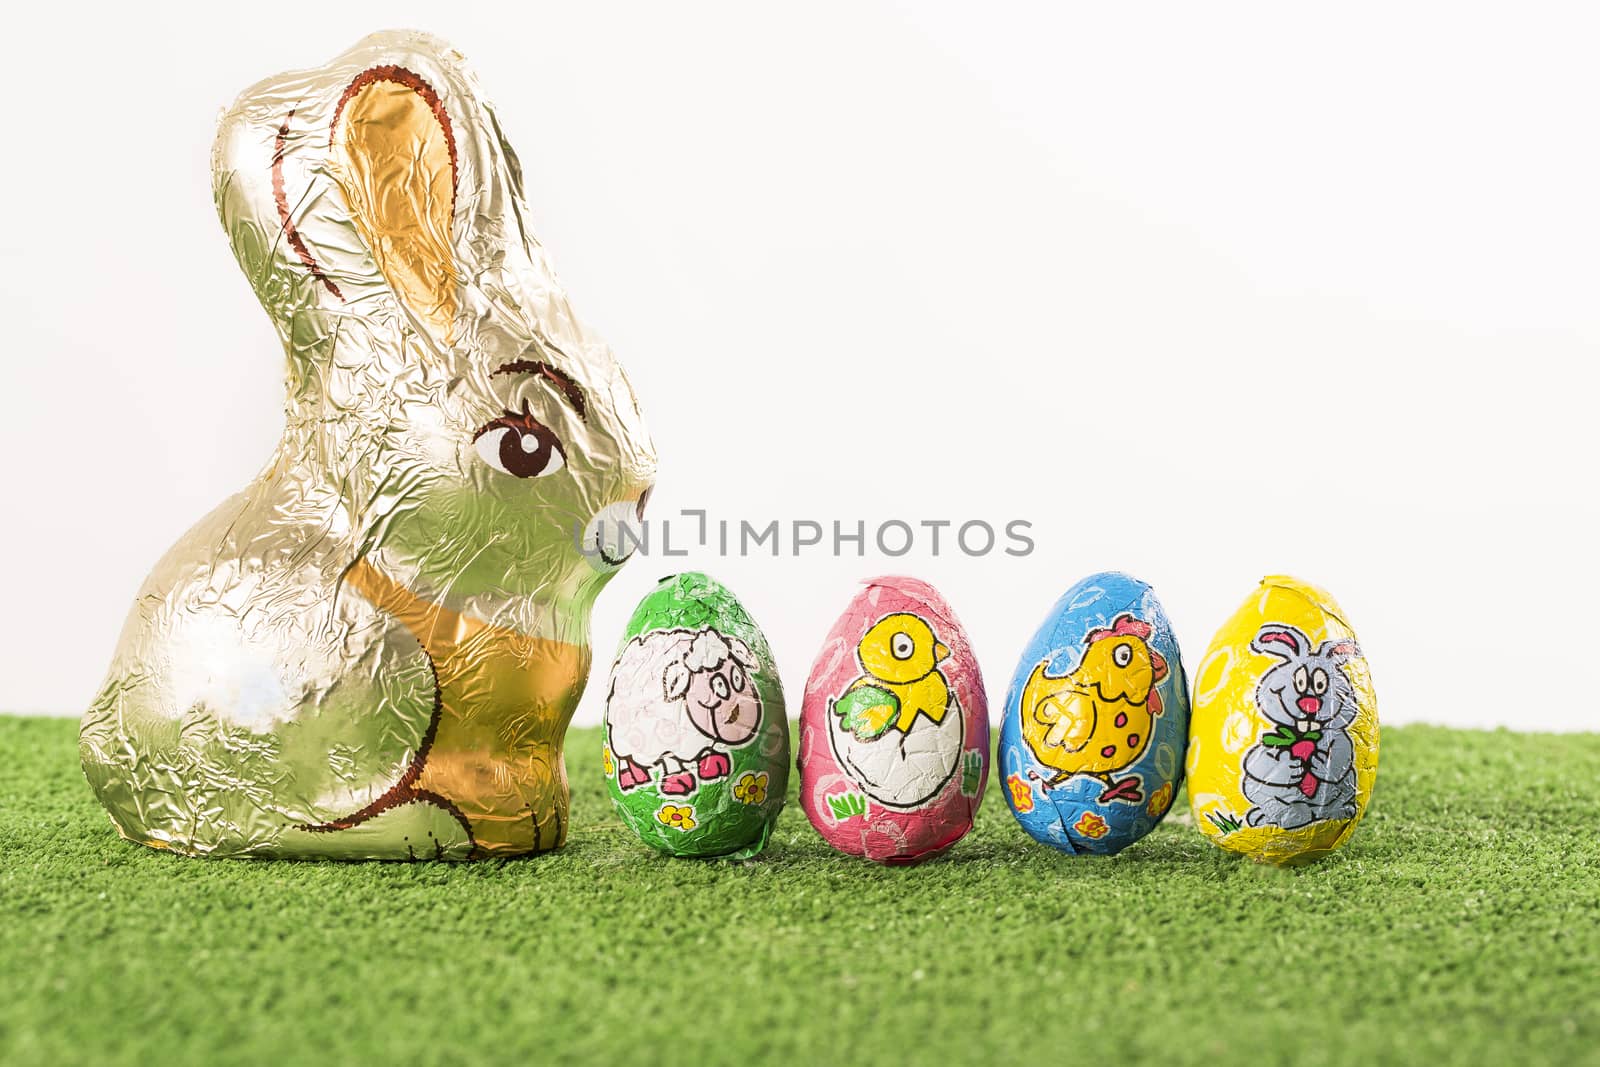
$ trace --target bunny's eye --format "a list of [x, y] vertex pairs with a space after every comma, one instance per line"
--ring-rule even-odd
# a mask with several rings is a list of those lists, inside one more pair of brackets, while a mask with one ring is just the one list
[[473, 441], [475, 452], [495, 470], [521, 478], [537, 477], [559, 470], [565, 463], [564, 449], [556, 436], [528, 413], [507, 412], [504, 416], [487, 424], [475, 434]]
[[1126, 667], [1131, 663], [1132, 657], [1132, 649], [1130, 645], [1126, 643], [1121, 643], [1113, 649], [1112, 656], [1115, 663], [1118, 667]]
[[1309, 684], [1308, 672], [1303, 664], [1294, 671], [1293, 679], [1293, 683], [1296, 693], [1303, 695], [1307, 693]]
[[1328, 686], [1328, 676], [1323, 669], [1319, 668], [1311, 674], [1311, 687], [1314, 695], [1320, 696], [1326, 693]]

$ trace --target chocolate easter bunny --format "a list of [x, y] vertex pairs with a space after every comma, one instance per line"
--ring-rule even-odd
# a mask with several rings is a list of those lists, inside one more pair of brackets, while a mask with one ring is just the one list
[[564, 840], [568, 798], [561, 742], [588, 675], [590, 606], [625, 557], [621, 527], [641, 514], [656, 462], [632, 389], [607, 347], [578, 322], [528, 226], [517, 160], [459, 53], [425, 34], [389, 31], [368, 37], [323, 68], [273, 77], [246, 91], [222, 118], [213, 157], [216, 202], [235, 255], [279, 333], [288, 361], [285, 434], [272, 459], [252, 483], [197, 524], [162, 558], [137, 595], [104, 685], [82, 720], [79, 750], [88, 780], [125, 838], [193, 855], [388, 858], [502, 856], [553, 849]]

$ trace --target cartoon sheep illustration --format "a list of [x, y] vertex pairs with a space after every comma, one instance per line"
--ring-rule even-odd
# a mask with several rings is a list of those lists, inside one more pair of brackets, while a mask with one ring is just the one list
[[1282, 660], [1263, 675], [1255, 692], [1256, 705], [1275, 727], [1247, 752], [1243, 765], [1242, 793], [1254, 806], [1245, 814], [1246, 825], [1294, 829], [1317, 821], [1353, 818], [1357, 813], [1357, 782], [1352, 741], [1347, 731], [1359, 712], [1353, 684], [1340, 666], [1361, 655], [1353, 639], [1330, 639], [1314, 649], [1308, 637], [1293, 625], [1269, 624], [1261, 628], [1250, 646], [1256, 651]]
[[758, 664], [747, 643], [709, 628], [694, 630], [680, 628], [648, 632], [629, 641], [614, 664], [605, 717], [608, 741], [617, 765], [618, 784], [624, 792], [650, 783], [650, 766], [659, 766], [659, 790], [664, 795], [681, 796], [693, 793], [701, 783], [723, 778], [732, 771], [727, 750], [749, 744], [756, 736], [763, 710], [750, 673]]

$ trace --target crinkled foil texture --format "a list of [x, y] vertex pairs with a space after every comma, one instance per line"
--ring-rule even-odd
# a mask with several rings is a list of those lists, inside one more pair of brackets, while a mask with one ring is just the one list
[[691, 572], [666, 578], [640, 602], [627, 625], [612, 668], [607, 692], [603, 762], [609, 792], [620, 817], [639, 840], [669, 855], [747, 859], [763, 850], [785, 802], [790, 755], [785, 699], [775, 659], [760, 627], [731, 590], [705, 574]]
[[1217, 846], [1268, 864], [1294, 865], [1316, 860], [1344, 845], [1355, 831], [1371, 799], [1378, 767], [1379, 719], [1370, 669], [1355, 632], [1328, 591], [1289, 576], [1267, 576], [1216, 634], [1195, 674], [1193, 718], [1187, 768], [1193, 823]]
[[624, 559], [617, 525], [641, 513], [656, 459], [628, 380], [604, 343], [580, 325], [529, 227], [517, 160], [462, 56], [426, 34], [373, 34], [322, 68], [279, 75], [248, 89], [222, 117], [213, 156], [215, 201], [231, 247], [279, 336], [286, 356], [285, 434], [262, 473], [182, 536], [138, 590], [103, 686], [82, 721], [80, 748], [86, 776], [123, 837], [192, 855], [409, 859], [514, 855], [557, 847], [565, 837], [568, 799], [561, 742], [589, 672], [589, 614], [594, 597]]
[[1152, 831], [1168, 813], [1181, 786], [1189, 726], [1189, 691], [1178, 643], [1154, 589], [1126, 573], [1108, 572], [1088, 576], [1061, 595], [1021, 655], [1007, 693], [998, 751], [1005, 799], [1022, 828], [1035, 840], [1067, 853], [1115, 854]]
[[888, 576], [868, 580], [832, 626], [816, 657], [807, 682], [800, 720], [800, 795], [803, 808], [817, 831], [838, 851], [894, 866], [919, 862], [947, 850], [971, 829], [989, 776], [989, 743], [986, 695], [976, 656], [952, 608], [931, 585], [910, 577]]

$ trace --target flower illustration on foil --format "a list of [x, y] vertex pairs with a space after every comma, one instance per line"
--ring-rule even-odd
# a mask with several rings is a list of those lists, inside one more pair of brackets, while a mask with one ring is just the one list
[[1030, 813], [1034, 808], [1034, 797], [1031, 786], [1019, 774], [1013, 773], [1007, 778], [1007, 784], [1015, 810], [1020, 813]]
[[665, 804], [656, 814], [656, 819], [665, 826], [684, 832], [692, 830], [697, 826], [694, 816], [694, 808], [689, 805], [681, 805]]
[[609, 745], [603, 747], [602, 757], [604, 773], [607, 777], [611, 777], [615, 771], [615, 765], [612, 752]]
[[1074, 828], [1079, 834], [1092, 839], [1098, 839], [1104, 837], [1109, 831], [1108, 825], [1104, 818], [1094, 812], [1084, 812], [1076, 822]]
[[746, 772], [734, 784], [733, 791], [736, 798], [743, 804], [756, 805], [763, 803], [767, 796], [769, 777], [766, 772]]
[[1173, 788], [1171, 782], [1166, 782], [1151, 797], [1146, 808], [1148, 814], [1155, 818], [1160, 818], [1167, 810], [1172, 800]]

